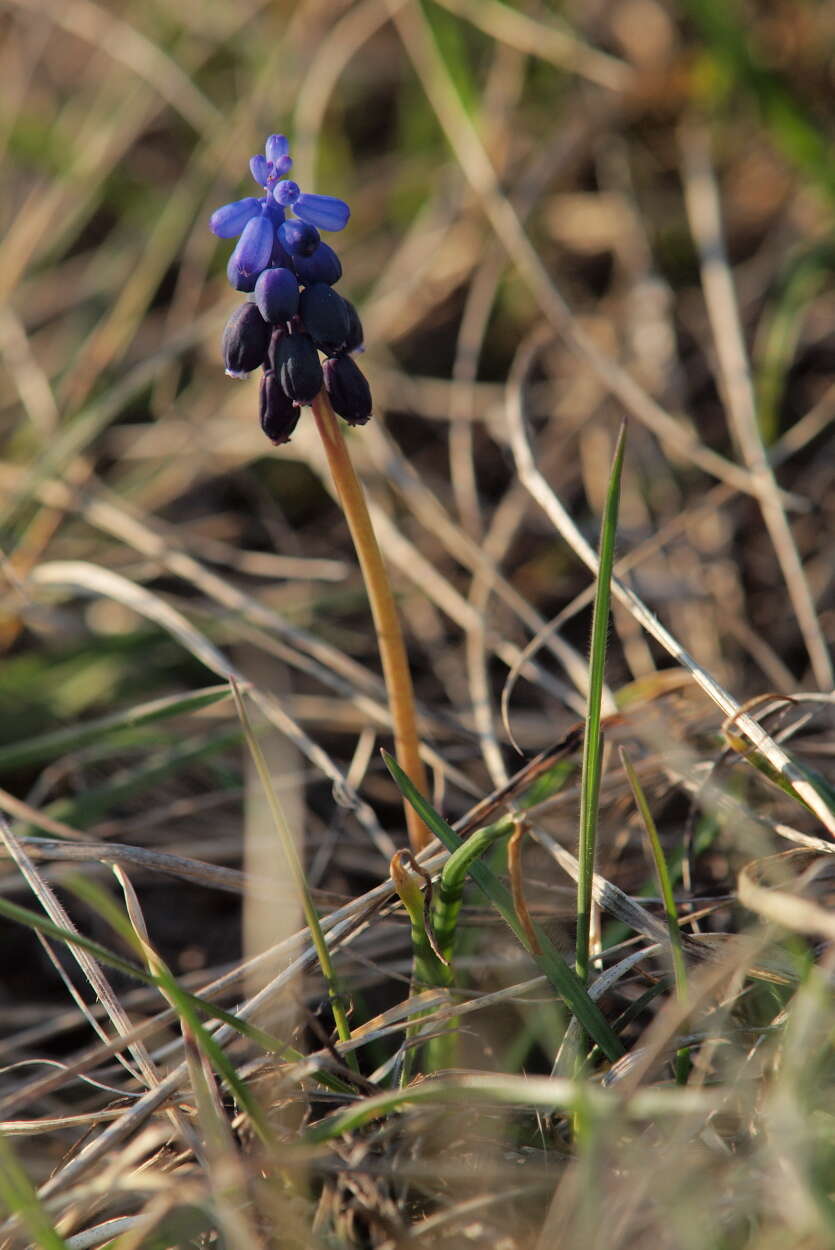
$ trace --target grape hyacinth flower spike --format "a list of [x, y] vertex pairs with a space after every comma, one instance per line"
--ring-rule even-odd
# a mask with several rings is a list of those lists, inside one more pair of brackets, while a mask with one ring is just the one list
[[[210, 228], [219, 238], [238, 240], [228, 262], [227, 275], [232, 286], [250, 297], [232, 313], [222, 338], [226, 375], [238, 379], [261, 367], [258, 410], [261, 429], [274, 445], [289, 443], [303, 407], [311, 406], [339, 498], [349, 525], [368, 592], [387, 690], [398, 763], [419, 792], [427, 793], [427, 780], [420, 753], [411, 676], [394, 598], [359, 481], [341, 431], [339, 417], [351, 426], [365, 425], [372, 413], [371, 389], [351, 355], [363, 350], [363, 329], [355, 307], [333, 288], [343, 275], [337, 254], [319, 234], [343, 230], [351, 214], [347, 203], [335, 197], [305, 193], [287, 176], [292, 166], [287, 138], [272, 134], [263, 153], [250, 159], [250, 170], [262, 193], [222, 206], [211, 215]], [[413, 853], [427, 845], [432, 837], [414, 808], [404, 801], [404, 814]]]
[[[309, 406], [334, 375], [355, 380], [354, 370], [336, 363], [339, 359], [362, 349], [362, 329], [356, 309], [333, 288], [343, 274], [337, 253], [321, 239], [320, 231], [342, 231], [350, 216], [349, 205], [336, 197], [305, 193], [287, 175], [292, 167], [287, 137], [275, 134], [268, 138], [264, 153], [251, 157], [250, 172], [263, 193], [224, 205], [212, 214], [209, 227], [220, 238], [239, 238], [226, 266], [230, 285], [252, 297], [232, 314], [224, 332], [223, 345], [226, 373], [240, 379], [261, 365], [268, 382], [261, 387], [261, 426], [276, 445], [288, 442], [297, 422], [282, 416], [287, 405]], [[368, 419], [372, 409], [367, 384], [354, 389], [347, 419], [352, 425]], [[324, 373], [319, 352], [326, 357]]]

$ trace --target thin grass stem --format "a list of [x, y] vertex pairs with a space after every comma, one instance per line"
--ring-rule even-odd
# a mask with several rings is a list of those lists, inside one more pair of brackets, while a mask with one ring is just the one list
[[634, 767], [625, 750], [621, 748], [619, 754], [647, 834], [662, 898], [670, 938], [672, 959], [677, 995], [682, 1002], [687, 997], [687, 974], [681, 934], [670, 875], [653, 816]]
[[584, 986], [588, 980], [592, 896], [602, 759], [601, 716], [610, 603], [610, 586], [612, 573], [626, 429], [625, 424], [620, 429], [611, 471], [601, 530], [598, 575], [593, 614], [586, 724], [584, 739], [581, 782], [580, 830], [578, 855], [579, 867], [577, 900], [576, 972]]
[[[351, 1041], [351, 1033], [330, 953], [294, 841], [271, 780], [268, 767], [247, 713], [237, 684], [231, 679], [232, 691], [245, 736], [272, 815], [286, 861], [299, 893], [305, 918], [328, 990], [328, 994], [337, 1034], [341, 1042]], [[353, 1052], [347, 1052], [346, 1059], [350, 1066], [357, 1069], [357, 1059]]]

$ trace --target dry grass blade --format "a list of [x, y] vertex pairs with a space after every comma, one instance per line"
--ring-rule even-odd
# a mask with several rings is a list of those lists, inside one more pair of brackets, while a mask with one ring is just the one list
[[634, 73], [627, 64], [586, 44], [568, 28], [557, 26], [553, 20], [547, 24], [496, 0], [440, 0], [445, 7], [467, 19], [499, 42], [578, 74], [612, 91], [624, 91], [634, 85]]
[[[635, 619], [683, 667], [726, 716], [733, 717], [739, 729], [775, 770], [787, 780], [800, 799], [813, 811], [830, 833], [835, 834], [835, 816], [813, 785], [782, 748], [749, 716], [742, 712], [734, 697], [685, 650], [636, 594], [617, 577], [612, 577], [612, 594], [629, 609]], [[544, 339], [543, 333], [538, 331], [518, 354], [508, 386], [508, 411], [514, 456], [520, 478], [566, 542], [593, 573], [597, 573], [598, 563], [596, 554], [537, 467], [526, 427], [523, 405], [524, 381], [531, 364]]]
[[152, 86], [181, 113], [184, 118], [200, 132], [211, 133], [222, 119], [220, 113], [172, 58], [165, 55], [158, 45], [144, 37], [136, 27], [89, 0], [70, 0], [59, 4], [51, 0], [26, 0], [28, 7], [37, 9], [80, 39], [107, 50], [107, 54]]
[[[0, 815], [0, 834], [8, 854], [14, 861], [48, 916], [56, 924], [74, 933], [78, 931], [52, 890], [35, 868], [22, 846], [4, 819]], [[78, 946], [72, 946], [72, 954], [88, 981], [98, 1001], [102, 1003], [116, 1030], [121, 1034], [130, 1034], [132, 1024], [101, 968], [88, 952]], [[158, 1087], [161, 1078], [144, 1044], [135, 1041], [128, 1048], [147, 1086], [151, 1089]], [[109, 1041], [95, 1020], [85, 1009], [85, 1013], [94, 1029], [105, 1042]], [[128, 1067], [131, 1077], [136, 1074]]]
[[[154, 872], [164, 873], [180, 879], [238, 894], [248, 890], [260, 894], [258, 883], [238, 870], [156, 850], [117, 843], [58, 842], [40, 838], [21, 837], [19, 843], [33, 861], [120, 864]], [[16, 814], [35, 824], [42, 818], [38, 812], [25, 804], [20, 804], [20, 810]], [[72, 829], [72, 837], [83, 840], [85, 834]]]
[[[832, 861], [829, 855], [821, 856], [814, 851], [792, 850], [748, 864], [740, 872], [738, 880], [738, 895], [741, 903], [767, 920], [790, 931], [811, 936], [822, 936], [835, 941], [835, 916], [832, 912]], [[803, 897], [811, 892], [814, 897]]]
[[[668, 450], [701, 467], [707, 473], [748, 494], [757, 495], [758, 489], [751, 475], [704, 446], [646, 393], [644, 389], [612, 359], [601, 352], [575, 319], [528, 238], [513, 207], [499, 189], [493, 167], [441, 61], [422, 14], [413, 5], [392, 15], [451, 146], [475, 192], [479, 195], [495, 233], [522, 275], [554, 329], [588, 362], [614, 396], [640, 421], [653, 431]], [[387, 1], [394, 10], [393, 0]]]
[[817, 683], [825, 691], [833, 686], [833, 669], [828, 647], [819, 624], [816, 608], [785, 513], [778, 488], [758, 427], [755, 397], [734, 287], [724, 244], [719, 193], [711, 162], [709, 137], [703, 130], [690, 126], [682, 130], [685, 194], [691, 228], [699, 249], [703, 287], [712, 329], [728, 415], [747, 466], [758, 489], [758, 499], [806, 646]]
[[[250, 683], [185, 617], [159, 597], [118, 574], [88, 563], [67, 561], [39, 565], [30, 576], [30, 585], [70, 588], [103, 595], [122, 603], [156, 623], [180, 641], [183, 646], [217, 675], [237, 681], [242, 688], [250, 689]], [[344, 776], [329, 757], [293, 720], [274, 697], [267, 693], [252, 689], [252, 697], [267, 718], [292, 740], [314, 765], [333, 781], [343, 801], [350, 804], [357, 818], [384, 847], [391, 845], [390, 840], [382, 831], [373, 812], [348, 785]]]
[[[433, 1078], [403, 1090], [391, 1091], [365, 1100], [358, 1106], [325, 1118], [310, 1134], [311, 1141], [323, 1141], [361, 1127], [386, 1111], [402, 1106], [436, 1102], [445, 1105], [478, 1100], [515, 1106], [534, 1106], [550, 1111], [555, 1109], [570, 1110], [586, 1099], [603, 1109], [608, 1106], [605, 1092], [591, 1087], [581, 1088], [580, 1083], [563, 1078], [467, 1074], [448, 1078]], [[690, 1090], [667, 1090], [656, 1088], [635, 1092], [623, 1106], [624, 1113], [638, 1120], [666, 1115], [703, 1116], [721, 1105], [722, 1099], [718, 1092]]]

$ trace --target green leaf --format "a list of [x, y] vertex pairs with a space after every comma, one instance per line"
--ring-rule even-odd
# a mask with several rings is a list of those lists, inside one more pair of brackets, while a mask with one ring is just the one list
[[[573, 970], [554, 947], [540, 927], [535, 925], [536, 936], [540, 945], [540, 953], [530, 953], [553, 987], [607, 1057], [613, 1062], [625, 1052], [621, 1043]], [[423, 797], [391, 756], [383, 752], [385, 763], [402, 794], [412, 805], [430, 830], [450, 852], [454, 852], [464, 843]], [[469, 865], [468, 873], [491, 902], [522, 944], [527, 949], [525, 934], [517, 918], [510, 893], [484, 864], [477, 861]]]
[[32, 1238], [34, 1245], [42, 1250], [67, 1250], [67, 1244], [54, 1227], [39, 1199], [35, 1189], [7, 1139], [0, 1132], [0, 1205], [11, 1215], [16, 1216]]
[[601, 717], [610, 605], [610, 594], [626, 430], [625, 423], [621, 426], [610, 475], [601, 530], [598, 573], [593, 613], [588, 699], [584, 739], [581, 784], [580, 829], [578, 857], [576, 968], [580, 980], [584, 983], [588, 981], [592, 892], [595, 858], [602, 757]]
[[111, 715], [0, 747], [0, 770], [10, 770], [54, 759], [66, 752], [75, 752], [95, 744], [103, 739], [110, 740], [113, 735], [160, 720], [197, 711], [230, 696], [228, 684], [203, 688], [199, 691], [156, 699]]
[[[160, 979], [142, 967], [120, 956], [102, 944], [56, 924], [47, 917], [16, 904], [0, 896], [0, 915], [41, 933], [48, 938], [76, 946], [89, 952], [99, 962], [146, 985], [160, 987]], [[268, 1053], [274, 1053], [288, 1060], [303, 1061], [305, 1056], [272, 1035], [180, 987], [179, 992], [193, 1007], [211, 1019], [224, 1023]], [[79, 896], [96, 906], [100, 906], [102, 891], [87, 888], [92, 884], [80, 878], [69, 878], [63, 883]], [[343, 1093], [350, 1092], [345, 1083], [326, 1073], [317, 1073], [317, 1079], [327, 1087]], [[112, 899], [106, 901], [113, 907]], [[127, 919], [119, 913], [122, 921]]]

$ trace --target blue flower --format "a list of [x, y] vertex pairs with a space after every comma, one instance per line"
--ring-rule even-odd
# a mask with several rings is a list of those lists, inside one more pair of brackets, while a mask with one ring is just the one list
[[[315, 230], [339, 231], [345, 227], [350, 215], [349, 205], [336, 197], [303, 193], [297, 184], [285, 177], [292, 166], [287, 137], [274, 134], [267, 139], [264, 153], [252, 157], [249, 164], [252, 175], [264, 193], [260, 198], [247, 197], [223, 206], [211, 214], [210, 229], [220, 238], [239, 238], [228, 264], [227, 274], [232, 285], [242, 291], [252, 291], [259, 275], [279, 256], [283, 238], [277, 235], [289, 211], [312, 231], [308, 238], [318, 240]], [[316, 244], [302, 251], [301, 255], [310, 255]], [[297, 222], [290, 234], [294, 239], [299, 232]]]

